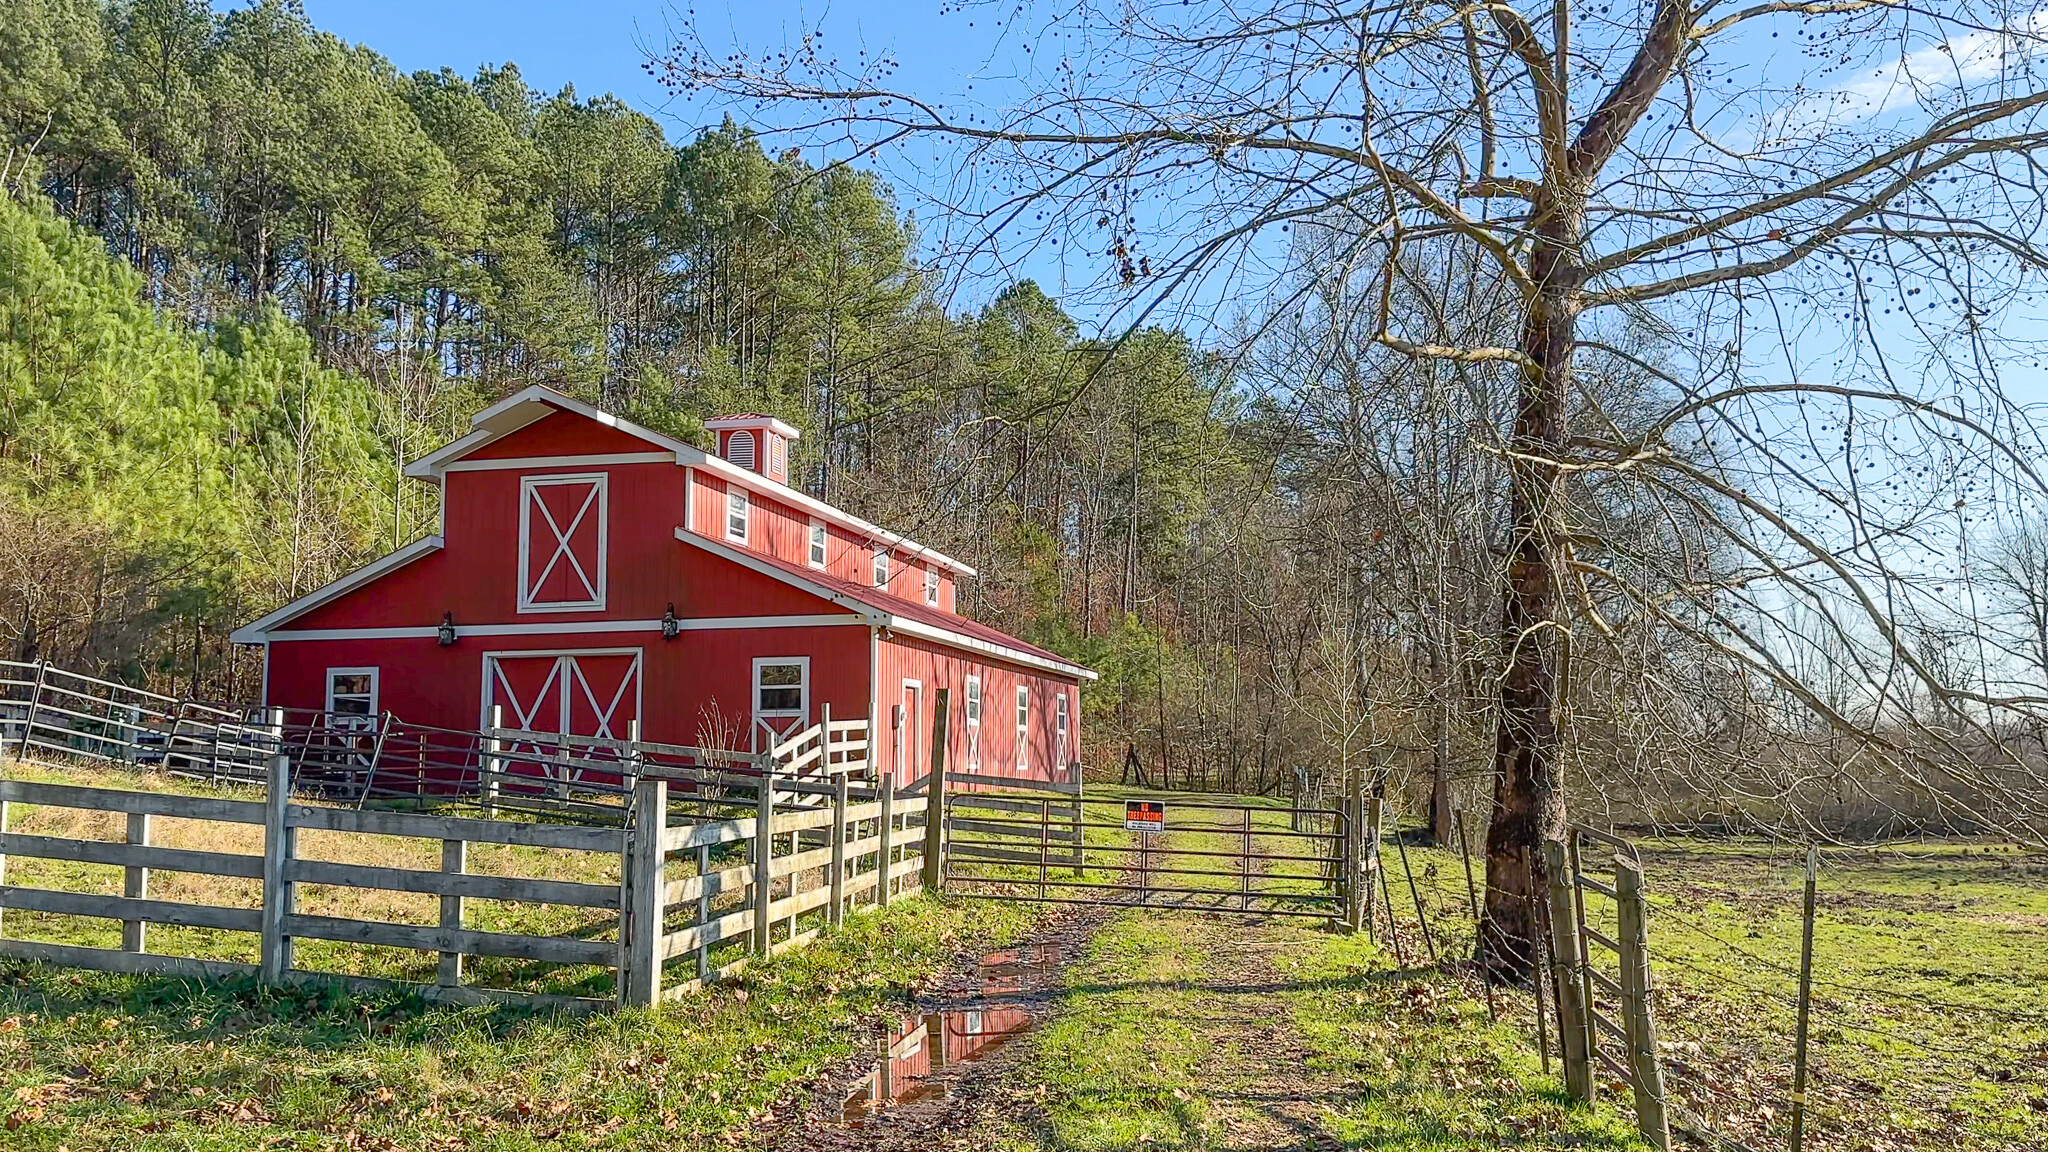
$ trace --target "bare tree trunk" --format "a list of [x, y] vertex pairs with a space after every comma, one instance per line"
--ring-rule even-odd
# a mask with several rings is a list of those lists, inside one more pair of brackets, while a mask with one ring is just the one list
[[1480, 961], [1492, 979], [1520, 984], [1532, 979], [1539, 949], [1539, 927], [1531, 911], [1543, 898], [1548, 880], [1539, 847], [1546, 838], [1561, 837], [1565, 827], [1564, 802], [1555, 777], [1561, 740], [1557, 711], [1562, 661], [1569, 646], [1557, 616], [1558, 536], [1554, 530], [1561, 474], [1555, 464], [1567, 440], [1567, 394], [1578, 307], [1578, 250], [1583, 228], [1580, 206], [1554, 194], [1539, 198], [1536, 212], [1538, 241], [1529, 261], [1535, 288], [1521, 342], [1524, 362], [1510, 449], [1512, 538], [1504, 591], [1501, 648], [1505, 665], [1499, 688], [1494, 808], [1487, 836], [1487, 898], [1478, 943]]

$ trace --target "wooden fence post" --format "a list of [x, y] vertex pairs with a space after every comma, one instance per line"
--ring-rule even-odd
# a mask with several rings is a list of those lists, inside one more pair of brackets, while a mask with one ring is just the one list
[[621, 936], [628, 954], [622, 959], [619, 983], [622, 1004], [649, 1008], [660, 1002], [664, 885], [663, 866], [667, 803], [667, 780], [638, 776], [634, 787], [631, 830], [626, 838], [626, 857], [623, 884], [623, 920]]
[[1564, 1065], [1567, 1092], [1575, 1099], [1588, 1102], [1594, 1099], [1594, 1084], [1583, 981], [1580, 966], [1580, 947], [1573, 879], [1563, 842], [1549, 839], [1542, 845], [1548, 878], [1549, 913], [1552, 949], [1552, 979], [1559, 1012], [1560, 1050]]
[[1651, 992], [1647, 930], [1647, 911], [1642, 874], [1638, 866], [1624, 858], [1618, 859], [1615, 876], [1623, 1019], [1631, 1050], [1630, 1055], [1634, 1101], [1640, 1133], [1654, 1149], [1669, 1150], [1670, 1140], [1664, 1083], [1659, 1062]]
[[260, 978], [264, 983], [279, 984], [293, 967], [292, 940], [285, 933], [285, 920], [295, 912], [294, 886], [287, 878], [287, 864], [295, 856], [295, 831], [288, 823], [291, 788], [290, 762], [283, 743], [283, 708], [271, 707], [267, 713], [268, 727], [278, 746], [269, 763], [266, 796], [260, 958]]
[[1802, 948], [1796, 1023], [1794, 1084], [1791, 1099], [1791, 1152], [1804, 1152], [1805, 1137], [1807, 1072], [1808, 1068], [1813, 948], [1817, 901], [1818, 846], [1809, 845], [1806, 861], [1803, 907]]
[[[464, 966], [462, 952], [444, 950], [439, 954], [437, 982], [442, 987], [457, 987], [462, 983]], [[441, 895], [440, 900], [440, 926], [443, 930], [458, 932], [464, 928], [465, 902], [463, 897], [455, 895]], [[443, 839], [441, 872], [451, 874], [462, 874], [466, 872], [466, 841], [458, 839]]]
[[874, 901], [878, 907], [886, 907], [890, 899], [895, 810], [895, 779], [892, 773], [883, 773], [880, 778], [878, 790], [879, 815], [877, 856], [879, 861]]
[[[711, 918], [711, 894], [708, 882], [701, 880], [710, 873], [710, 846], [699, 846], [696, 857], [697, 875], [700, 879], [696, 923], [700, 926], [708, 924]], [[700, 942], [696, 952], [697, 977], [700, 981], [708, 979], [710, 943], [700, 932]]]
[[[126, 819], [126, 841], [132, 845], [148, 845], [151, 839], [153, 816], [141, 813], [128, 813]], [[124, 883], [124, 896], [131, 898], [146, 898], [148, 894], [149, 868], [131, 865], [125, 868]], [[146, 921], [123, 921], [123, 947], [125, 951], [139, 953], [146, 951]]]
[[494, 816], [503, 769], [503, 742], [497, 734], [503, 728], [504, 710], [502, 705], [492, 704], [488, 721], [490, 728], [484, 739], [482, 763], [483, 771], [481, 783], [482, 805], [486, 815]]
[[945, 805], [946, 750], [948, 729], [949, 689], [941, 687], [934, 694], [933, 724], [926, 794], [926, 825], [924, 831], [923, 884], [928, 892], [937, 893], [942, 887], [944, 875], [945, 831], [944, 825]]
[[[0, 836], [4, 836], [8, 829], [9, 809], [9, 801], [0, 798]], [[7, 859], [5, 853], [0, 851], [0, 885], [4, 885]], [[4, 937], [4, 910], [0, 910], [0, 937]]]
[[830, 896], [828, 923], [835, 927], [843, 923], [845, 911], [845, 885], [848, 794], [848, 781], [844, 771], [834, 775], [833, 818], [831, 835]]
[[770, 951], [773, 866], [772, 828], [775, 809], [774, 794], [774, 778], [768, 754], [761, 754], [755, 759], [760, 772], [758, 785], [756, 827], [753, 842], [754, 889], [754, 949], [758, 955], [767, 956]]

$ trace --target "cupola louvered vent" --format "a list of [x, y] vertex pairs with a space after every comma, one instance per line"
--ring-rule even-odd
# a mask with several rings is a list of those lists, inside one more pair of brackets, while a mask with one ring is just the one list
[[747, 430], [739, 430], [731, 433], [728, 439], [726, 457], [732, 463], [742, 468], [754, 470], [756, 461], [756, 445], [753, 433]]

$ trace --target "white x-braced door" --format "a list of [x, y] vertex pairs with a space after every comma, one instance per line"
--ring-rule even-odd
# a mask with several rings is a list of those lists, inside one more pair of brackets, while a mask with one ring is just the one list
[[[640, 716], [642, 652], [636, 648], [485, 654], [483, 711], [487, 724], [494, 705], [503, 708], [503, 727], [541, 733], [626, 739], [633, 721]], [[506, 749], [512, 756], [533, 755], [537, 749], [529, 742]]]

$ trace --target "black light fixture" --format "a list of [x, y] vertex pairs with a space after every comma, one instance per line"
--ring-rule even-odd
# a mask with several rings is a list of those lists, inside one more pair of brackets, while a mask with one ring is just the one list
[[444, 611], [443, 619], [437, 630], [437, 643], [443, 647], [453, 646], [456, 642], [456, 633], [452, 618], [452, 612]]
[[679, 635], [680, 626], [672, 601], [666, 607], [661, 622], [661, 631], [664, 639], [673, 640]]

